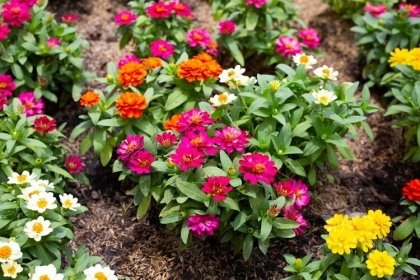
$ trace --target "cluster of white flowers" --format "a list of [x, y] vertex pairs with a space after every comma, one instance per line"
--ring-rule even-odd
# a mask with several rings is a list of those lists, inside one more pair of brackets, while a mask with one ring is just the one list
[[[103, 266], [99, 264], [88, 268], [84, 270], [85, 278], [87, 280], [116, 280], [118, 279], [114, 271], [107, 266]], [[48, 265], [40, 266], [35, 267], [34, 272], [30, 276], [30, 280], [61, 280], [64, 278], [64, 274], [58, 273], [55, 266], [51, 264]]]

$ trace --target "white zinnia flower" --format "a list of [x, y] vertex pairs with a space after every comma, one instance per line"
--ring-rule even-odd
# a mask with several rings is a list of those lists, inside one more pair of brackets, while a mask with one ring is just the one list
[[323, 89], [322, 89], [317, 92], [313, 92], [312, 94], [315, 99], [315, 103], [317, 104], [321, 104], [325, 106], [329, 104], [331, 102], [337, 99], [337, 97], [334, 92]]
[[45, 218], [41, 216], [34, 220], [30, 221], [25, 224], [24, 231], [28, 236], [28, 237], [33, 239], [38, 242], [40, 241], [43, 236], [46, 236], [52, 232], [54, 230], [49, 226], [51, 226], [51, 222], [47, 220], [43, 219]]
[[115, 276], [115, 272], [112, 270], [107, 266], [102, 267], [99, 263], [96, 265], [88, 268], [84, 270], [84, 273], [86, 277], [86, 280], [99, 280], [97, 279], [106, 280], [115, 280], [119, 279]]
[[226, 83], [231, 88], [236, 88], [240, 86], [244, 86], [249, 84], [250, 83], [252, 79], [249, 77], [242, 74], [245, 72], [245, 69], [240, 67], [238, 64], [235, 68], [232, 68], [224, 70], [222, 72], [219, 76], [219, 81], [222, 83]]
[[34, 186], [31, 186], [24, 188], [21, 189], [22, 194], [17, 196], [19, 198], [29, 201], [32, 196], [40, 194], [45, 192], [45, 188], [38, 186]]
[[334, 71], [333, 67], [329, 67], [325, 65], [322, 65], [324, 66], [315, 69], [314, 72], [315, 75], [321, 78], [329, 80], [337, 80], [338, 74], [339, 74], [338, 71]]
[[230, 94], [226, 92], [222, 93], [221, 93], [210, 98], [209, 100], [212, 105], [217, 108], [218, 107], [229, 104], [230, 103], [237, 99], [237, 98], [234, 94]]
[[6, 242], [0, 242], [0, 263], [4, 263], [10, 261], [14, 261], [22, 257], [22, 253], [19, 244], [14, 241], [10, 241]]
[[39, 266], [35, 267], [35, 270], [30, 279], [31, 280], [61, 280], [65, 277], [63, 276], [65, 275], [57, 273], [57, 271], [54, 265], [50, 264], [51, 265], [43, 266]]
[[314, 67], [311, 67], [317, 63], [317, 61], [313, 56], [304, 54], [305, 53], [301, 53], [293, 56], [293, 61], [298, 65], [304, 65], [305, 67], [305, 69], [311, 69]]
[[3, 276], [6, 277], [15, 279], [19, 273], [23, 271], [23, 269], [21, 265], [14, 261], [11, 261], [1, 264], [1, 267], [3, 272]]
[[62, 205], [62, 208], [67, 209], [74, 211], [78, 210], [76, 208], [82, 207], [80, 203], [78, 203], [78, 199], [72, 196], [74, 195], [70, 194], [62, 194], [64, 195], [59, 195], [60, 201]]
[[58, 207], [55, 203], [56, 200], [53, 194], [54, 193], [43, 192], [43, 193], [32, 195], [28, 201], [27, 206], [29, 210], [37, 211], [38, 213], [42, 213], [46, 211], [48, 209], [54, 209]]
[[13, 172], [9, 178], [8, 176], [8, 180], [7, 184], [16, 184], [20, 185], [22, 184], [33, 183], [35, 180], [37, 176], [35, 174], [31, 174], [27, 171], [23, 171], [22, 174], [18, 174], [17, 172]]
[[49, 190], [53, 190], [55, 186], [53, 185], [55, 184], [51, 183], [47, 180], [38, 179], [40, 180], [36, 180], [32, 185], [33, 186], [39, 186]]

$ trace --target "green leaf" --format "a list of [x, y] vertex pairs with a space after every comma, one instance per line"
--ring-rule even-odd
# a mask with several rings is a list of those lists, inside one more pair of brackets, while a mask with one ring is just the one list
[[239, 229], [248, 219], [248, 217], [244, 212], [240, 212], [235, 218], [233, 222], [233, 228], [235, 231]]
[[189, 96], [180, 90], [179, 89], [175, 89], [168, 97], [166, 102], [165, 105], [165, 109], [166, 111], [170, 111], [178, 107], [188, 100]]
[[406, 220], [396, 228], [393, 235], [394, 239], [399, 240], [403, 240], [405, 239], [413, 233], [417, 219], [416, 217], [412, 216]]
[[220, 206], [233, 210], [240, 211], [239, 206], [237, 201], [229, 197], [226, 198], [226, 199], [220, 202]]
[[258, 23], [258, 19], [259, 17], [257, 13], [254, 9], [250, 9], [247, 14], [246, 17], [246, 28], [249, 32], [250, 31], [254, 30]]
[[150, 206], [151, 200], [151, 196], [150, 194], [148, 195], [143, 197], [140, 202], [137, 210], [136, 217], [139, 219], [143, 218], [146, 214]]
[[181, 230], [181, 239], [184, 244], [187, 244], [189, 237], [189, 235], [190, 231], [188, 226], [184, 223]]
[[263, 218], [261, 221], [261, 231], [260, 236], [262, 240], [264, 240], [268, 238], [271, 232], [273, 224], [272, 226], [272, 224], [267, 218]]
[[102, 126], [113, 127], [117, 127], [121, 126], [121, 125], [118, 119], [102, 119], [104, 120], [100, 120], [97, 124], [97, 125]]
[[247, 234], [243, 242], [243, 257], [245, 261], [249, 260], [250, 257], [253, 249], [253, 239], [252, 235], [248, 234]]
[[227, 39], [226, 44], [233, 57], [239, 64], [243, 66], [245, 64], [243, 55], [238, 46], [235, 40], [228, 40]]
[[65, 170], [60, 167], [50, 164], [48, 164], [44, 167], [49, 170], [53, 172], [63, 176], [70, 179], [73, 179], [73, 176]]
[[179, 190], [184, 194], [190, 198], [196, 201], [203, 202], [208, 201], [209, 199], [201, 190], [197, 185], [187, 182], [179, 178], [176, 181], [176, 185]]

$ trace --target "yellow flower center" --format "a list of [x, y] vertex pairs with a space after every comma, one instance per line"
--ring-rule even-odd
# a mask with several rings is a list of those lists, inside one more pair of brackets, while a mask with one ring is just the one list
[[167, 50], [167, 48], [163, 45], [159, 45], [159, 47], [158, 47], [161, 52], [166, 52]]
[[42, 208], [46, 208], [48, 204], [48, 201], [44, 198], [40, 198], [37, 202], [37, 206], [42, 209]]
[[43, 230], [43, 224], [39, 222], [35, 222], [32, 227], [32, 230], [38, 234], [40, 234]]
[[255, 164], [252, 168], [252, 172], [255, 173], [259, 174], [263, 173], [263, 172], [265, 169], [265, 164], [261, 163], [259, 163]]
[[194, 32], [193, 39], [199, 41], [203, 40], [203, 36], [199, 34], [195, 33]]
[[196, 124], [200, 124], [202, 121], [202, 120], [201, 116], [195, 115], [193, 117], [192, 115], [190, 119], [192, 123]]
[[324, 96], [320, 96], [318, 99], [319, 103], [323, 104], [324, 105], [328, 105], [329, 101], [329, 100], [328, 96], [322, 95]]
[[73, 203], [71, 199], [66, 199], [63, 204], [64, 207], [67, 208], [71, 208], [73, 205]]
[[41, 275], [39, 279], [40, 280], [51, 280], [51, 278], [47, 275]]
[[184, 161], [182, 162], [189, 163], [192, 161], [193, 161], [192, 155], [183, 155], [182, 160]]
[[17, 271], [17, 270], [15, 266], [11, 266], [6, 269], [7, 273], [11, 275], [15, 275]]
[[221, 94], [219, 94], [218, 97], [219, 102], [223, 104], [226, 104], [228, 100], [228, 98], [227, 94], [223, 93]]
[[94, 277], [98, 280], [106, 280], [108, 279], [103, 272], [98, 272], [96, 273], [95, 273]]
[[11, 248], [9, 247], [11, 246], [6, 245], [1, 247], [0, 248], [0, 258], [3, 259], [7, 259], [11, 256], [12, 252]]
[[234, 70], [229, 70], [228, 73], [229, 78], [231, 78], [235, 77], [236, 74]]
[[19, 184], [22, 184], [27, 182], [27, 178], [28, 176], [23, 174], [18, 176], [17, 175], [17, 180]]
[[127, 14], [123, 14], [122, 16], [121, 14], [121, 18], [123, 21], [127, 21], [129, 19], [129, 15]]
[[323, 69], [322, 72], [324, 75], [329, 75], [330, 74], [330, 70], [328, 69]]
[[309, 57], [305, 55], [302, 55], [300, 58], [300, 62], [303, 64], [307, 64], [309, 61]]

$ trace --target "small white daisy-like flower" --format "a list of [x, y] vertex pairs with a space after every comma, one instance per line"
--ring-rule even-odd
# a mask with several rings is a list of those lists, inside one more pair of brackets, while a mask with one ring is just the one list
[[64, 276], [63, 274], [57, 273], [57, 271], [54, 265], [50, 264], [51, 265], [43, 266], [39, 266], [35, 267], [34, 273], [31, 275], [30, 280], [61, 280], [65, 277]]
[[48, 190], [53, 190], [55, 186], [53, 185], [55, 184], [51, 183], [47, 180], [46, 180], [38, 179], [40, 180], [36, 180], [32, 185], [33, 186], [39, 186], [44, 188]]
[[233, 94], [230, 94], [226, 92], [223, 93], [221, 93], [210, 98], [209, 100], [213, 107], [218, 107], [229, 104], [238, 98]]
[[27, 171], [23, 171], [22, 174], [16, 173], [18, 172], [13, 172], [9, 178], [8, 176], [8, 180], [7, 184], [15, 184], [19, 185], [26, 184], [30, 183], [29, 184], [33, 183], [36, 179], [37, 176], [35, 174], [31, 174]]
[[19, 244], [14, 241], [9, 241], [7, 242], [0, 242], [0, 263], [5, 263], [9, 261], [13, 261], [17, 260], [22, 257], [22, 253]]
[[314, 72], [315, 75], [323, 79], [330, 80], [337, 80], [338, 74], [339, 74], [338, 71], [334, 71], [333, 67], [329, 67], [325, 65], [322, 65], [324, 66], [315, 69]]
[[24, 188], [21, 189], [22, 194], [17, 196], [17, 197], [26, 200], [24, 201], [29, 201], [32, 196], [40, 194], [45, 192], [45, 188], [38, 186], [32, 185], [34, 186], [31, 186]]
[[301, 53], [293, 56], [293, 61], [298, 65], [304, 65], [305, 67], [305, 69], [311, 69], [314, 67], [311, 67], [317, 63], [317, 61], [314, 56], [303, 54], [305, 53]]
[[109, 266], [103, 266], [99, 264], [95, 264], [97, 265], [88, 268], [84, 270], [84, 273], [86, 277], [86, 280], [99, 280], [97, 279], [106, 280], [115, 280], [119, 279], [115, 276], [115, 271], [111, 270]]
[[3, 274], [4, 277], [9, 278], [15, 279], [19, 273], [23, 271], [23, 269], [21, 265], [14, 261], [8, 261], [8, 262], [1, 264], [1, 266]]
[[51, 222], [47, 220], [43, 219], [45, 218], [41, 216], [34, 220], [30, 221], [25, 224], [24, 231], [28, 236], [28, 237], [33, 239], [38, 242], [40, 241], [43, 236], [46, 236], [50, 234], [53, 230], [51, 227]]
[[243, 74], [245, 71], [245, 69], [240, 67], [238, 64], [235, 68], [232, 68], [224, 70], [222, 72], [219, 76], [219, 80], [221, 83], [225, 83], [231, 88], [237, 88], [240, 86], [244, 86], [249, 84], [252, 80], [251, 78]]
[[78, 208], [82, 206], [80, 205], [82, 204], [78, 203], [78, 199], [72, 196], [74, 195], [71, 194], [62, 194], [64, 195], [59, 195], [60, 200], [62, 207], [62, 208], [67, 209], [74, 211], [78, 210], [76, 209]]
[[56, 199], [53, 194], [54, 193], [43, 192], [42, 193], [36, 194], [31, 196], [29, 200], [28, 199], [27, 208], [30, 210], [36, 211], [39, 213], [43, 213], [48, 209], [53, 209], [57, 208], [57, 207], [56, 203], [55, 205]]
[[337, 99], [337, 97], [334, 92], [323, 89], [322, 89], [317, 92], [313, 92], [312, 94], [315, 99], [315, 103], [318, 104], [324, 105], [325, 106]]

